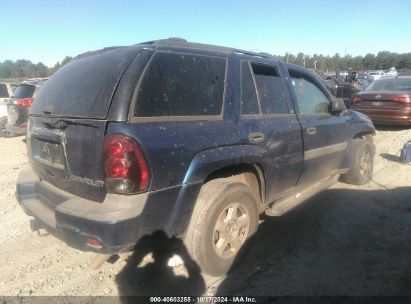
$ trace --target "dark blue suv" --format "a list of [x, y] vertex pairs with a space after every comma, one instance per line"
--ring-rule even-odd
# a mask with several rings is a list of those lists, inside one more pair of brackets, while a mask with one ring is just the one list
[[79, 55], [50, 78], [41, 91], [31, 109], [28, 125], [27, 146], [30, 165], [20, 172], [17, 181], [17, 198], [24, 210], [40, 224], [74, 247], [102, 253], [116, 253], [130, 250], [142, 236], [161, 230], [171, 237], [182, 238], [189, 252], [204, 272], [215, 275], [227, 272], [240, 248], [257, 229], [259, 214], [280, 215], [316, 193], [332, 185], [341, 177], [350, 183], [363, 184], [371, 180], [374, 152], [372, 136], [375, 132], [374, 126], [365, 115], [346, 109], [342, 100], [334, 99], [321, 82], [304, 68], [277, 61], [267, 55], [228, 48], [192, 43], [179, 39], [166, 39], [129, 46], [108, 48]]

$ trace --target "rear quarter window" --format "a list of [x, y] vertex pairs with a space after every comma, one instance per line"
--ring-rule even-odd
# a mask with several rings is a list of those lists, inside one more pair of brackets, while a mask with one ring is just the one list
[[220, 115], [222, 111], [226, 62], [225, 58], [204, 56], [188, 54], [165, 53], [157, 52], [153, 56], [147, 68], [139, 85], [136, 103], [134, 113], [135, 117], [183, 116], [201, 116]]

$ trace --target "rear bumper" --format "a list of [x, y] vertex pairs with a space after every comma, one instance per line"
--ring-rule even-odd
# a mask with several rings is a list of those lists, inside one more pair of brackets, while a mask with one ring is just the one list
[[[195, 192], [199, 191], [199, 186], [189, 185], [170, 188], [161, 191], [151, 192], [129, 196], [108, 194], [102, 203], [92, 201], [73, 195], [39, 179], [32, 169], [29, 167], [24, 169], [19, 173], [16, 183], [16, 194], [18, 202], [27, 214], [36, 218], [46, 229], [71, 246], [81, 250], [105, 253], [114, 253], [131, 250], [142, 236], [147, 235], [159, 230], [165, 231], [168, 236], [180, 236], [185, 230], [192, 212], [186, 213], [190, 208], [180, 208], [179, 198], [182, 198], [181, 191], [194, 194], [184, 199], [196, 198]], [[86, 238], [92, 238], [101, 242], [102, 248], [89, 247], [86, 243]]]
[[7, 131], [14, 134], [19, 135], [25, 135], [27, 130], [27, 124], [23, 124], [18, 126], [14, 126], [7, 124], [6, 127]]
[[375, 110], [373, 109], [354, 107], [353, 110], [360, 112], [366, 115], [371, 119], [374, 124], [391, 125], [411, 125], [411, 109], [401, 110], [387, 110], [381, 109]]

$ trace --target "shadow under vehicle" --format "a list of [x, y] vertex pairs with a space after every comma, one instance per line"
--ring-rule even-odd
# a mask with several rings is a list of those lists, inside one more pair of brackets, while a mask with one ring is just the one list
[[[244, 259], [230, 270], [218, 289], [217, 295], [279, 296], [277, 303], [282, 303], [282, 296], [291, 296], [293, 301], [283, 301], [287, 303], [307, 303], [303, 297], [313, 296], [312, 303], [409, 303], [411, 294], [411, 247], [409, 242], [411, 233], [411, 187], [398, 187], [390, 189], [352, 189], [334, 188], [327, 190], [280, 218], [267, 218], [258, 231], [249, 241], [251, 243]], [[327, 296], [320, 300], [319, 295]]]

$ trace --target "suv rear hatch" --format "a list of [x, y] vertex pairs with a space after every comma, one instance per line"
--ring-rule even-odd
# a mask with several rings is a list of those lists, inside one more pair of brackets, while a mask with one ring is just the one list
[[[27, 140], [28, 154], [34, 170], [38, 175], [40, 179], [46, 181], [59, 188], [73, 194], [97, 201], [101, 201], [105, 198], [104, 183], [103, 144], [107, 121], [107, 117], [112, 99], [118, 84], [128, 65], [138, 53], [138, 49], [131, 47], [106, 49], [78, 56], [52, 76], [43, 87], [32, 106], [28, 125]], [[60, 203], [51, 199], [56, 204]]]
[[11, 99], [10, 97], [9, 103], [7, 107], [8, 115], [8, 124], [14, 126], [18, 126], [23, 123], [27, 123], [28, 107], [31, 105], [29, 104], [23, 106], [17, 101], [23, 101], [23, 102], [32, 100], [33, 97], [36, 90], [36, 85], [32, 84], [20, 84], [16, 89]]

